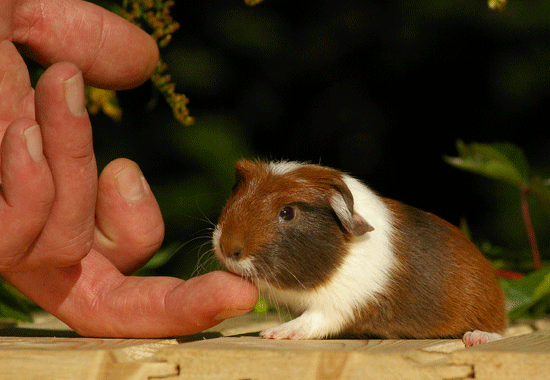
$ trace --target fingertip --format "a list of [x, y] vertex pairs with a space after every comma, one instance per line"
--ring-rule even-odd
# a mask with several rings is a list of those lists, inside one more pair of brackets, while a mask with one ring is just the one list
[[105, 29], [104, 44], [93, 65], [83, 70], [86, 83], [98, 87], [119, 90], [131, 89], [140, 85], [150, 78], [158, 64], [160, 55], [157, 43], [149, 34], [139, 27], [112, 13], [107, 13], [104, 19], [106, 25], [110, 26]]
[[[35, 92], [36, 104], [36, 116], [39, 123], [46, 128], [51, 126], [57, 129], [62, 127], [60, 120], [65, 121], [73, 121], [82, 123], [81, 118], [87, 115], [84, 102], [84, 85], [80, 69], [72, 63], [68, 62], [60, 62], [52, 65], [41, 75], [37, 83]], [[89, 123], [86, 118], [87, 125]]]
[[2, 182], [0, 204], [2, 238], [0, 242], [0, 270], [25, 270], [34, 268], [40, 264], [40, 258], [28, 256], [28, 251], [44, 226], [53, 205], [54, 195], [53, 179], [47, 162], [42, 151], [42, 144], [40, 128], [33, 119], [17, 119], [9, 125], [2, 140], [1, 155], [1, 178]]
[[134, 162], [128, 159], [120, 158], [109, 163], [105, 168], [101, 174], [100, 179], [103, 183], [112, 182], [112, 184], [120, 196], [127, 202], [138, 202], [150, 193], [150, 189], [146, 180], [138, 165]]
[[57, 62], [48, 67], [40, 77], [38, 80], [36, 87], [36, 91], [47, 89], [49, 88], [51, 81], [55, 81], [57, 83], [63, 83], [78, 74], [80, 70], [76, 65], [70, 62]]
[[229, 308], [225, 310], [243, 311], [239, 315], [250, 311], [257, 303], [259, 294], [257, 288], [251, 281], [226, 271], [211, 272], [224, 280], [223, 289], [227, 289], [228, 283], [232, 289], [231, 293], [225, 295], [225, 299], [227, 300]]
[[9, 198], [13, 195], [19, 198], [33, 198], [35, 193], [39, 193], [38, 199], [44, 198], [53, 197], [53, 184], [50, 171], [44, 156], [43, 149], [41, 128], [34, 120], [26, 118], [20, 118], [11, 123], [8, 127], [2, 140], [1, 153], [1, 159], [2, 165], [1, 169], [2, 189], [5, 198]]
[[[187, 312], [191, 314], [201, 328], [197, 332], [213, 326], [221, 322], [226, 319], [242, 315], [250, 311], [256, 304], [258, 297], [258, 290], [251, 282], [247, 280], [228, 272], [218, 271], [214, 271], [201, 276], [190, 279], [185, 284], [185, 295], [194, 297], [188, 303]], [[176, 302], [172, 300], [171, 305], [176, 305]]]
[[33, 161], [37, 163], [42, 161], [44, 159], [43, 148], [41, 133], [39, 126], [37, 124], [28, 128], [23, 131], [25, 138], [27, 150], [29, 154]]

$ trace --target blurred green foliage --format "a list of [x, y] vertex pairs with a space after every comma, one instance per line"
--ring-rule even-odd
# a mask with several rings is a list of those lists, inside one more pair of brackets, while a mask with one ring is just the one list
[[528, 164], [522, 151], [517, 147], [508, 143], [502, 143], [484, 144], [474, 143], [467, 145], [459, 139], [456, 146], [460, 157], [446, 157], [446, 161], [450, 164], [461, 169], [470, 171], [520, 187], [529, 181], [529, 171]]
[[[421, 1], [315, 1], [309, 4], [272, 0], [250, 9], [238, 2], [221, 4], [213, 1], [181, 4], [180, 13], [195, 16], [196, 23], [185, 17], [186, 23], [163, 54], [176, 84], [189, 95], [198, 125], [184, 129], [163, 118], [140, 129], [152, 128], [166, 138], [160, 142], [164, 163], [178, 169], [151, 170], [153, 185], [168, 224], [167, 242], [187, 243], [160, 273], [188, 276], [199, 266], [198, 257], [208, 257], [208, 236], [231, 188], [234, 161], [241, 157], [283, 158], [316, 161], [352, 172], [386, 195], [434, 212], [455, 223], [466, 217], [474, 239], [499, 267], [528, 273], [531, 255], [521, 216], [517, 189], [502, 182], [494, 182], [457, 173], [438, 163], [441, 152], [451, 151], [457, 135], [473, 141], [506, 140], [514, 144], [501, 144], [495, 152], [517, 167], [516, 182], [531, 174], [525, 170], [528, 158], [531, 171], [550, 177], [550, 140], [547, 127], [541, 132], [537, 126], [548, 102], [550, 78], [544, 68], [550, 61], [550, 33], [547, 3], [510, 2], [503, 12], [492, 12], [484, 2], [464, 4]], [[550, 236], [546, 216], [540, 202], [531, 198], [531, 214], [543, 257], [548, 259]], [[530, 157], [518, 156], [514, 146], [523, 146]], [[140, 165], [151, 165], [145, 153]], [[493, 170], [502, 170], [498, 159]], [[157, 118], [158, 108], [148, 117]]]
[[[485, 176], [511, 185], [517, 188], [517, 202], [521, 204], [526, 232], [531, 244], [532, 258], [529, 263], [523, 262], [523, 266], [532, 270], [527, 276], [519, 280], [516, 273], [510, 279], [505, 276], [501, 277], [501, 283], [506, 293], [509, 304], [509, 317], [516, 318], [529, 316], [538, 317], [549, 312], [550, 308], [550, 265], [542, 266], [536, 235], [531, 221], [530, 206], [527, 197], [531, 194], [535, 194], [539, 203], [547, 212], [550, 219], [550, 198], [549, 181], [533, 175], [523, 152], [519, 147], [509, 143], [500, 143], [486, 144], [474, 143], [467, 145], [459, 139], [457, 143], [458, 157], [444, 157], [448, 163], [458, 168]], [[512, 263], [505, 260], [503, 256], [499, 255], [500, 262], [495, 263], [499, 268], [511, 269]], [[515, 253], [516, 261], [521, 260], [521, 255]], [[486, 254], [491, 252], [481, 246]], [[507, 270], [506, 274], [511, 274]]]
[[508, 314], [511, 319], [524, 318], [528, 317], [537, 318], [549, 313], [550, 309], [550, 267], [548, 266], [541, 270], [531, 273], [521, 280], [517, 280], [502, 278], [500, 281], [501, 285], [505, 291], [509, 303], [508, 310]]
[[23, 295], [8, 283], [0, 277], [0, 320], [31, 322], [31, 311], [36, 309], [35, 305]]

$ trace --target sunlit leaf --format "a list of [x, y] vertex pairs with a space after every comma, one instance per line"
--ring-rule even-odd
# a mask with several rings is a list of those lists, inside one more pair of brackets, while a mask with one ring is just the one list
[[507, 143], [484, 144], [474, 143], [468, 145], [459, 140], [456, 145], [460, 157], [445, 157], [446, 162], [458, 168], [480, 174], [490, 178], [503, 181], [519, 187], [528, 179], [528, 165], [522, 151], [514, 145]]
[[550, 295], [550, 266], [539, 271], [531, 273], [521, 280], [517, 281], [509, 281], [501, 282], [505, 291], [510, 304], [509, 314], [510, 318], [517, 318], [525, 315], [528, 311], [531, 308], [544, 298]]

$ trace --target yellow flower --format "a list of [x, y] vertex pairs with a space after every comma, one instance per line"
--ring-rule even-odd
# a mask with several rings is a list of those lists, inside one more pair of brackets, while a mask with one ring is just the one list
[[112, 90], [106, 90], [88, 86], [86, 86], [86, 105], [89, 113], [93, 115], [98, 113], [101, 111], [115, 121], [121, 120], [122, 110], [118, 104], [118, 100], [116, 96], [116, 92]]

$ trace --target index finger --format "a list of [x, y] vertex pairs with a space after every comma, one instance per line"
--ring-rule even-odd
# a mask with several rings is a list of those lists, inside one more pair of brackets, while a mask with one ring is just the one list
[[94, 4], [78, 0], [53, 0], [47, 1], [25, 0], [17, 2], [12, 35], [13, 42], [18, 44], [21, 51], [43, 65], [48, 66], [56, 62], [67, 61], [74, 63], [83, 73], [87, 83], [99, 87], [118, 89], [135, 87], [148, 79], [158, 63], [158, 47], [152, 38], [138, 27], [118, 16]]

